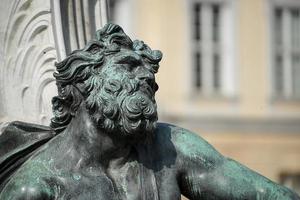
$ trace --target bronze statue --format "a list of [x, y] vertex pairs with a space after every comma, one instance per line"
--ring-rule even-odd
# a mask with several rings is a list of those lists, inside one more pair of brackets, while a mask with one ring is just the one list
[[224, 157], [203, 139], [187, 130], [173, 125], [162, 123], [157, 123], [157, 113], [154, 95], [158, 88], [154, 75], [158, 70], [162, 55], [161, 51], [154, 51], [141, 41], [132, 41], [118, 25], [108, 24], [102, 29], [97, 31], [95, 40], [88, 43], [84, 49], [75, 51], [64, 60], [56, 65], [57, 71], [54, 75], [56, 79], [58, 88], [58, 96], [54, 97], [52, 101], [54, 117], [49, 127], [19, 122], [12, 122], [4, 130], [0, 138], [0, 200], [62, 200], [66, 199], [93, 200], [97, 199], [112, 200], [124, 199], [165, 200], [173, 200], [180, 199], [182, 194], [190, 199], [219, 200], [294, 200], [300, 199], [295, 193], [286, 188], [275, 183], [243, 166], [235, 161]]

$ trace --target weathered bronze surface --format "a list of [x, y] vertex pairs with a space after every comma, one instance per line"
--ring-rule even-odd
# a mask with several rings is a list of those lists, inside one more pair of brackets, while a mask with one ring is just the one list
[[300, 199], [295, 193], [286, 188], [275, 183], [243, 166], [235, 161], [224, 157], [199, 136], [187, 130], [173, 125], [162, 123], [157, 123], [157, 113], [154, 95], [158, 88], [154, 75], [158, 70], [162, 55], [161, 51], [154, 51], [141, 41], [132, 41], [118, 25], [108, 24], [96, 33], [96, 39], [87, 44], [84, 49], [75, 51], [63, 61], [57, 64], [57, 71], [54, 75], [56, 79], [59, 95], [52, 99], [54, 117], [49, 127], [19, 122], [12, 122], [5, 129], [0, 138], [0, 200], [54, 200], [69, 199], [92, 200], [100, 199], [109, 200], [123, 199], [166, 200], [173, 200], [180, 199], [181, 193], [190, 199], [217, 200], [296, 200]]

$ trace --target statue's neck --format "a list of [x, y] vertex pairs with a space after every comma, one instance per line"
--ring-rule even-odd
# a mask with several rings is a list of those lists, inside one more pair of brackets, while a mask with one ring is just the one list
[[89, 114], [85, 107], [81, 106], [78, 111], [76, 115], [72, 120], [66, 129], [65, 132], [66, 141], [71, 149], [74, 151], [76, 156], [80, 161], [84, 167], [89, 166], [101, 165], [101, 167], [107, 167], [113, 163], [115, 164], [119, 164], [123, 163], [128, 157], [131, 147], [125, 140], [120, 140], [114, 139], [108, 134], [98, 129], [95, 124], [91, 119]]

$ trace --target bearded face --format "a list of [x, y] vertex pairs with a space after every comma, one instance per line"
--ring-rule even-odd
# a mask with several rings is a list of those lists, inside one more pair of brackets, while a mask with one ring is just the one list
[[113, 55], [103, 66], [98, 72], [93, 75], [86, 81], [86, 85], [88, 85], [89, 96], [86, 100], [86, 106], [90, 113], [92, 118], [99, 128], [107, 132], [123, 137], [132, 137], [136, 138], [145, 137], [153, 132], [156, 126], [157, 116], [157, 110], [154, 95], [158, 88], [157, 83], [156, 85], [154, 74], [157, 70], [158, 65], [153, 65], [136, 53], [128, 50], [122, 50], [117, 54]]
[[58, 133], [64, 130], [76, 115], [79, 107], [84, 102], [92, 119], [99, 128], [118, 137], [129, 137], [133, 138], [144, 137], [153, 133], [156, 125], [157, 117], [156, 105], [154, 95], [158, 88], [155, 82], [154, 74], [158, 71], [159, 63], [162, 58], [162, 53], [157, 50], [153, 50], [143, 42], [138, 40], [132, 41], [124, 32], [120, 26], [109, 23], [96, 32], [96, 37], [92, 40], [83, 48], [72, 52], [69, 56], [59, 63], [56, 63], [56, 71], [53, 76], [56, 78], [58, 89], [58, 96], [53, 97], [52, 101], [54, 117], [51, 120], [51, 127]]

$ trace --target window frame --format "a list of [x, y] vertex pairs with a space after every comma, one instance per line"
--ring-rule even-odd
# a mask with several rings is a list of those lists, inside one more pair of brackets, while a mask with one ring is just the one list
[[[237, 95], [238, 91], [237, 78], [238, 70], [237, 66], [236, 35], [237, 35], [236, 30], [237, 19], [236, 16], [236, 1], [232, 0], [190, 0], [188, 4], [188, 8], [189, 40], [190, 47], [189, 50], [190, 51], [189, 56], [190, 61], [189, 62], [190, 67], [189, 68], [189, 94], [194, 98], [198, 96], [209, 98], [215, 98], [219, 99], [223, 98], [228, 99], [235, 99]], [[204, 86], [202, 90], [199, 90], [195, 85], [195, 80], [196, 76], [194, 75], [196, 63], [195, 62], [195, 56], [199, 51], [200, 53], [204, 50], [197, 50], [197, 48], [201, 48], [198, 41], [195, 40], [194, 19], [195, 21], [193, 8], [196, 3], [205, 4], [215, 4], [220, 5], [220, 9], [219, 13], [220, 17], [220, 42], [219, 65], [220, 74], [219, 75], [220, 79], [219, 81], [220, 87], [218, 92], [213, 91], [213, 87], [214, 81], [212, 76], [213, 72], [213, 57], [207, 62], [211, 62], [210, 66], [212, 66], [210, 76], [205, 76], [209, 73], [204, 71], [204, 75], [201, 76], [203, 83], [209, 83], [209, 86]], [[209, 69], [202, 64], [202, 71], [204, 70], [208, 71]], [[214, 56], [213, 50], [210, 55]]]
[[[276, 88], [277, 83], [278, 85], [277, 79], [275, 74], [276, 66], [275, 55], [278, 50], [275, 45], [274, 22], [274, 12], [276, 8], [281, 8], [281, 10], [297, 7], [300, 11], [300, 1], [296, 0], [267, 0], [268, 16], [268, 35], [269, 41], [268, 39], [269, 45], [268, 44], [269, 52], [269, 81], [269, 96], [271, 101], [300, 101], [300, 96], [295, 96], [293, 93], [293, 84], [292, 71], [293, 71], [292, 60], [290, 57], [289, 61], [285, 61], [290, 63], [286, 64], [284, 60], [284, 56], [290, 56], [291, 58], [292, 52], [284, 52], [281, 54], [282, 60], [282, 70], [284, 74], [282, 84], [282, 94], [280, 94]], [[284, 47], [282, 51], [286, 51]], [[289, 35], [290, 39], [293, 36]], [[282, 26], [286, 26], [283, 23]], [[282, 37], [284, 41], [284, 36], [282, 36]], [[284, 20], [283, 18], [282, 16], [282, 20]]]

